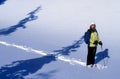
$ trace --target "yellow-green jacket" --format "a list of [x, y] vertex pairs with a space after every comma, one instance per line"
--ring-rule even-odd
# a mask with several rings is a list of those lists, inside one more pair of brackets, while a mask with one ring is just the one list
[[98, 41], [99, 44], [100, 41], [97, 31], [94, 31], [92, 32], [91, 33], [89, 41], [89, 46], [92, 47], [96, 47], [98, 45], [93, 43], [95, 43], [95, 41]]

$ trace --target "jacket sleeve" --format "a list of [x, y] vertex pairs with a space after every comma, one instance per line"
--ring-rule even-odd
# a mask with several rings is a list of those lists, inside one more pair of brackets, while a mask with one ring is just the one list
[[97, 34], [97, 38], [98, 44], [100, 41], [100, 39], [98, 33]]

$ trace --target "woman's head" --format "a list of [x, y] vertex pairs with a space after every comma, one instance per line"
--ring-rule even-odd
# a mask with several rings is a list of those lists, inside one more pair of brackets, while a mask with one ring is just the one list
[[91, 30], [96, 30], [96, 25], [95, 24], [91, 24], [90, 27]]

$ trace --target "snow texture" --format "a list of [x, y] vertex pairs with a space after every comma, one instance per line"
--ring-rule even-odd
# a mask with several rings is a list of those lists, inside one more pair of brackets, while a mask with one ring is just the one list
[[[34, 1], [26, 0], [0, 0], [0, 11], [1, 9], [0, 16], [0, 49], [1, 53], [0, 58], [0, 79], [62, 79], [81, 79], [79, 78], [88, 79], [120, 79], [119, 73], [120, 73], [119, 65], [120, 67], [119, 58], [119, 54], [120, 48], [119, 39], [120, 41], [119, 33], [120, 33], [118, 25], [119, 25], [120, 12], [119, 8], [120, 0], [111, 1], [107, 0], [106, 1], [102, 0], [98, 1], [94, 0], [89, 1], [87, 0], [47, 0], [49, 1], [43, 0], [32, 0]], [[87, 50], [87, 46], [84, 41], [84, 35], [88, 28], [91, 22], [96, 23], [98, 32], [101, 40], [103, 43], [103, 48], [98, 46], [96, 55], [95, 64], [92, 68], [90, 66], [86, 66]]]

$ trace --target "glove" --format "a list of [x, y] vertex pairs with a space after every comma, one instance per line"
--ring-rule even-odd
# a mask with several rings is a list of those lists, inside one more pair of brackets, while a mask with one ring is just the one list
[[93, 44], [97, 45], [98, 43], [97, 39]]
[[102, 47], [103, 44], [100, 40], [99, 45], [101, 45]]

